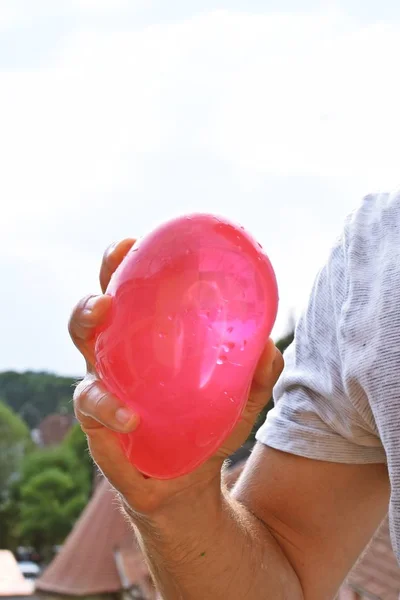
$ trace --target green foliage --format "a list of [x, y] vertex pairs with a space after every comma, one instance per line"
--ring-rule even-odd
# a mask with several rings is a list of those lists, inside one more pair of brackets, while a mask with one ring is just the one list
[[46, 470], [30, 477], [26, 483], [22, 485], [21, 490], [20, 533], [21, 537], [25, 542], [43, 550], [57, 544], [62, 543], [87, 502], [87, 495], [82, 491], [78, 490], [72, 474], [64, 472], [56, 468], [47, 468]]
[[31, 445], [31, 440], [29, 431], [26, 425], [10, 408], [0, 401], [0, 506], [6, 499], [7, 494], [12, 479], [16, 477], [22, 460], [25, 454]]
[[4, 399], [5, 403], [21, 416], [31, 428], [37, 427], [44, 417], [55, 412], [72, 412], [72, 405], [71, 401], [75, 379], [71, 377], [63, 377], [44, 372], [31, 372], [19, 373], [12, 371], [0, 372], [0, 396]]
[[[72, 395], [75, 378], [60, 377], [46, 373], [17, 373], [12, 371], [0, 373], [0, 392], [4, 397], [4, 403], [0, 403], [0, 547], [13, 548], [20, 544], [32, 544], [42, 552], [54, 545], [62, 542], [88, 501], [91, 492], [94, 468], [87, 447], [86, 438], [78, 425], [74, 426], [59, 447], [34, 450], [30, 435], [29, 428], [35, 428], [48, 414], [72, 411]], [[27, 454], [28, 447], [32, 452]]]
[[60, 446], [37, 450], [31, 453], [23, 462], [21, 468], [20, 484], [22, 488], [26, 482], [47, 470], [56, 470], [64, 474], [71, 476], [76, 489], [88, 496], [90, 489], [90, 478], [86, 470], [82, 468], [79, 459], [69, 447], [63, 443]]
[[87, 439], [80, 426], [79, 423], [75, 423], [71, 428], [67, 434], [62, 444], [65, 447], [71, 451], [78, 460], [82, 460], [86, 463], [91, 465], [92, 463], [88, 450]]
[[19, 509], [19, 505], [14, 499], [13, 488], [16, 487], [12, 484], [9, 498], [0, 505], [0, 548], [6, 548], [14, 551], [18, 545], [18, 531]]
[[294, 329], [287, 334], [287, 335], [280, 339], [276, 342], [276, 346], [280, 351], [283, 354], [287, 348], [291, 345], [294, 340]]
[[2, 402], [0, 402], [0, 548], [11, 548], [15, 547], [16, 533], [16, 525], [18, 517], [18, 509], [16, 504], [12, 501], [13, 491], [17, 480], [20, 467], [25, 455], [33, 446], [27, 426], [11, 409]]
[[88, 489], [91, 489], [95, 469], [94, 464], [89, 452], [86, 435], [83, 432], [79, 424], [77, 423], [70, 429], [61, 446], [66, 449], [75, 457], [75, 461], [79, 466], [80, 471], [87, 484]]
[[49, 468], [56, 468], [63, 472], [71, 472], [75, 466], [75, 458], [73, 454], [65, 451], [61, 446], [56, 447], [51, 447], [43, 449], [37, 449], [27, 457], [23, 463], [21, 471], [21, 479], [26, 480]]
[[[22, 465], [16, 500], [19, 506], [19, 538], [22, 543], [32, 545], [46, 554], [50, 547], [63, 542], [88, 501], [91, 488], [91, 473], [75, 452], [78, 447], [79, 436], [75, 433], [67, 441], [55, 448], [37, 450], [26, 457]], [[75, 446], [71, 443], [71, 439], [75, 441]]]

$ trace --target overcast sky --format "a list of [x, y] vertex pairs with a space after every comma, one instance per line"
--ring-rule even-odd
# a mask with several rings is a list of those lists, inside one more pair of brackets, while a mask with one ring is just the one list
[[282, 332], [292, 309], [298, 312], [305, 303], [313, 280], [346, 216], [367, 192], [396, 188], [399, 184], [400, 92], [397, 61], [400, 54], [400, 2], [347, 0], [342, 3], [290, 0], [0, 0], [0, 267], [2, 286], [0, 305], [0, 369], [37, 369], [80, 375], [84, 365], [69, 341], [65, 328], [71, 306], [84, 294], [97, 291], [97, 272], [102, 252], [110, 242], [128, 236], [142, 235], [162, 219], [196, 210], [217, 212], [241, 222], [260, 240], [275, 265], [281, 290], [281, 307], [275, 334]]

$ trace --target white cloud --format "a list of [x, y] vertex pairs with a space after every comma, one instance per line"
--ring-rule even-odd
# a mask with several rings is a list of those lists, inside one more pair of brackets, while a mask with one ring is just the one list
[[110, 12], [115, 14], [117, 12], [123, 9], [127, 9], [132, 6], [143, 6], [145, 0], [75, 0], [69, 0], [69, 7], [71, 11], [76, 10], [84, 12], [106, 13]]
[[[74, 298], [95, 286], [94, 266], [104, 245], [116, 237], [145, 232], [155, 221], [184, 210], [213, 210], [243, 221], [267, 246], [280, 274], [283, 302], [282, 323], [291, 304], [300, 305], [304, 300], [313, 275], [347, 211], [358, 201], [358, 195], [372, 188], [397, 184], [400, 88], [396, 81], [396, 59], [400, 50], [399, 26], [358, 26], [341, 14], [299, 16], [242, 14], [219, 11], [172, 24], [153, 25], [138, 31], [79, 30], [66, 37], [62, 50], [49, 57], [48, 67], [35, 70], [0, 73], [0, 154], [1, 242], [3, 256], [33, 265], [44, 265], [50, 279], [43, 281], [42, 306], [34, 309], [46, 313], [46, 302], [57, 302], [57, 313], [66, 312]], [[49, 365], [62, 369], [62, 362], [74, 360], [61, 329], [62, 348], [55, 363], [54, 352], [47, 353]], [[111, 4], [74, 0], [80, 10], [111, 10]]]
[[127, 14], [133, 15], [135, 12], [144, 8], [151, 9], [151, 4], [150, 0], [56, 0], [34, 0], [2, 0], [0, 4], [0, 27], [5, 29], [19, 24], [28, 23], [39, 19], [46, 18], [51, 21], [51, 17], [66, 17], [70, 16], [82, 18], [87, 17], [104, 17]]

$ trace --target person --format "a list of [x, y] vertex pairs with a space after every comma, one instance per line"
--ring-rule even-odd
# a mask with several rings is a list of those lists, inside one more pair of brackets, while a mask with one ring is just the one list
[[[245, 600], [327, 600], [333, 598], [346, 575], [389, 510], [394, 549], [399, 559], [400, 553], [400, 194], [379, 194], [366, 197], [359, 208], [352, 213], [316, 279], [307, 306], [297, 326], [294, 343], [286, 353], [283, 373], [283, 359], [269, 339], [257, 368], [245, 410], [237, 426], [216, 454], [190, 475], [166, 482], [143, 477], [126, 459], [113, 432], [134, 431], [138, 418], [105, 390], [94, 369], [93, 330], [105, 320], [112, 300], [105, 295], [85, 297], [73, 311], [69, 326], [72, 339], [87, 361], [87, 376], [75, 389], [75, 412], [88, 439], [91, 455], [115, 488], [139, 539], [163, 600]], [[258, 441], [242, 475], [230, 492], [224, 484], [224, 460], [244, 442], [274, 386], [275, 406], [257, 435]], [[105, 253], [99, 278], [103, 292], [112, 274], [134, 242], [126, 239]]]

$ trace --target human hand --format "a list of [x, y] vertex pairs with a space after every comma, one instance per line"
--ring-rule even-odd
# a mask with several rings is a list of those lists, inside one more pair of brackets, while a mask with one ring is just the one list
[[[74, 404], [76, 416], [87, 437], [91, 455], [103, 473], [124, 499], [134, 514], [150, 517], [156, 512], [186, 496], [185, 492], [192, 493], [211, 485], [220, 486], [220, 475], [223, 462], [245, 442], [260, 412], [271, 396], [272, 390], [283, 368], [283, 359], [272, 340], [268, 340], [254, 375], [248, 401], [238, 423], [217, 452], [202, 465], [190, 474], [171, 480], [159, 480], [145, 477], [126, 458], [115, 432], [126, 433], [134, 431], [138, 424], [138, 417], [126, 406], [106, 390], [95, 369], [94, 345], [96, 329], [105, 321], [113, 299], [108, 295], [87, 296], [77, 304], [72, 313], [69, 324], [69, 329], [72, 340], [86, 360], [87, 374], [77, 387], [74, 394]], [[100, 272], [100, 283], [103, 295], [113, 273], [136, 241], [129, 239], [111, 246], [104, 255]]]

